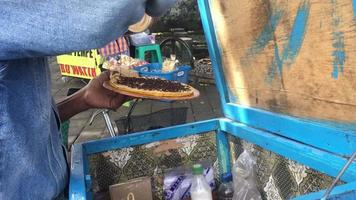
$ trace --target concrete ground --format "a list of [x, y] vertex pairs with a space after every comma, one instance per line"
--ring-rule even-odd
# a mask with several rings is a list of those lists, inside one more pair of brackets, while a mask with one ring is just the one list
[[[193, 86], [199, 90], [201, 95], [197, 98], [189, 101], [163, 102], [159, 101], [147, 100], [138, 102], [136, 108], [134, 109], [133, 116], [150, 114], [163, 109], [187, 107], [186, 122], [191, 122], [213, 118], [222, 116], [220, 106], [219, 97], [215, 85], [211, 84], [193, 84]], [[102, 138], [106, 137], [110, 137], [109, 133], [107, 129], [102, 115], [97, 116], [94, 121], [93, 124], [89, 125], [90, 118], [96, 110], [92, 109], [76, 115], [70, 119], [70, 123], [68, 135], [68, 144], [70, 145], [76, 142], [80, 142]], [[52, 94], [56, 102], [57, 102], [66, 97], [69, 88], [81, 88], [86, 84], [82, 81], [75, 78], [70, 78], [65, 82], [63, 81], [55, 58], [50, 58], [49, 62], [51, 70], [52, 88]], [[129, 108], [124, 106], [115, 111], [110, 112], [111, 119], [114, 121], [127, 115]]]

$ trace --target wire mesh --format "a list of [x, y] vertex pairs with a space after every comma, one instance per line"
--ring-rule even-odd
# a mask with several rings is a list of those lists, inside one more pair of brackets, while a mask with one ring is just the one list
[[[94, 154], [90, 156], [90, 171], [93, 181], [93, 189], [96, 199], [110, 199], [108, 192], [109, 186], [117, 183], [121, 183], [135, 178], [147, 176], [151, 178], [153, 198], [158, 200], [163, 199], [163, 182], [165, 173], [170, 170], [182, 166], [188, 166], [194, 163], [208, 160], [214, 166], [215, 179], [216, 185], [219, 186], [219, 168], [217, 160], [215, 136], [214, 132], [203, 133], [203, 134], [163, 141], [127, 148], [110, 151], [98, 154]], [[274, 153], [247, 142], [234, 137], [229, 137], [232, 162], [246, 149], [254, 153], [257, 159], [257, 185], [263, 199], [276, 200], [280, 200], [289, 199], [293, 197], [327, 188], [332, 182], [332, 178], [305, 166], [280, 156]]]
[[209, 161], [216, 171], [218, 167], [217, 162], [215, 136], [214, 132], [209, 132], [200, 135], [196, 135], [162, 142], [158, 142], [127, 148], [110, 151], [98, 154], [94, 154], [90, 156], [90, 172], [93, 179], [93, 193], [101, 195], [93, 195], [96, 197], [100, 197], [100, 199], [108, 199], [108, 192], [109, 186], [117, 183], [124, 182], [131, 179], [148, 176], [151, 177], [152, 181], [153, 199], [163, 199], [163, 181], [165, 172], [172, 169], [182, 166], [189, 166], [196, 162]]
[[[321, 190], [326, 188], [333, 182], [333, 178], [294, 161], [285, 158], [279, 155], [255, 145], [252, 144], [235, 137], [229, 137], [232, 160], [236, 160], [243, 150], [243, 149], [247, 149], [255, 155], [257, 159], [257, 182], [258, 188], [262, 196], [262, 199], [275, 200], [281, 200], [293, 198], [293, 197]], [[338, 183], [342, 185], [342, 182]]]

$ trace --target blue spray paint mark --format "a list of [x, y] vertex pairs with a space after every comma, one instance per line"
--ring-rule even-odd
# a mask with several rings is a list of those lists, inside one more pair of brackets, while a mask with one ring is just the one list
[[275, 76], [278, 67], [277, 64], [276, 58], [274, 56], [272, 63], [267, 72], [266, 82], [267, 81], [269, 83], [271, 83], [273, 80]]
[[308, 3], [304, 2], [303, 4], [298, 10], [293, 26], [289, 39], [289, 41], [285, 48], [284, 48], [282, 56], [283, 61], [287, 61], [291, 62], [295, 59], [298, 54], [303, 42], [309, 16], [310, 7]]
[[[345, 57], [345, 53], [344, 46], [345, 48], [344, 39], [344, 33], [340, 31], [338, 31], [341, 20], [339, 16], [338, 17], [336, 8], [337, 0], [331, 0], [332, 5], [333, 3], [332, 17], [333, 37], [333, 41], [332, 45], [334, 49], [332, 53], [333, 59], [333, 70], [331, 75], [334, 79], [338, 79], [339, 75], [339, 72], [343, 73], [344, 69]], [[355, 6], [354, 3], [353, 6]]]
[[343, 73], [345, 60], [344, 41], [344, 37], [342, 32], [337, 32], [333, 33], [333, 44], [334, 50], [332, 54], [333, 58], [334, 56], [333, 64], [333, 68], [332, 77], [335, 79], [337, 79], [339, 75], [339, 70], [342, 74]]
[[267, 79], [266, 77], [268, 83], [271, 83], [276, 75], [278, 75], [278, 77], [281, 77], [283, 65], [283, 61], [280, 58], [277, 44], [275, 44], [274, 49], [274, 57], [271, 65], [268, 70], [267, 77]]
[[[276, 74], [280, 77], [282, 73], [284, 64], [287, 62], [293, 62], [298, 54], [303, 43], [308, 21], [309, 16], [310, 6], [309, 1], [304, 1], [299, 8], [297, 12], [287, 45], [285, 45], [282, 53], [282, 57], [280, 57], [277, 44], [275, 44], [274, 54], [274, 58], [270, 67], [267, 74], [267, 82], [271, 82], [274, 78]], [[278, 73], [276, 73], [277, 71], [278, 69]]]
[[262, 31], [253, 44], [251, 48], [248, 52], [249, 52], [249, 55], [255, 55], [261, 52], [273, 38], [274, 31], [280, 20], [283, 13], [282, 11], [274, 11], [266, 24], [263, 28]]

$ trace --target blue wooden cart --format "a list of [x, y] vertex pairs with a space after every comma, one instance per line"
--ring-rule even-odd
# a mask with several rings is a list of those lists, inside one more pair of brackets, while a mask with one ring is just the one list
[[[111, 150], [204, 133], [210, 131], [215, 131], [220, 174], [231, 170], [230, 150], [227, 136], [234, 136], [252, 143], [332, 177], [337, 177], [338, 173], [342, 184], [332, 188], [331, 192], [327, 199], [356, 199], [356, 164], [351, 158], [356, 149], [356, 79], [351, 75], [356, 72], [356, 36], [355, 10], [350, 1], [342, 0], [326, 2], [315, 0], [280, 1], [272, 0], [263, 1], [237, 0], [233, 1], [215, 0], [198, 0], [200, 12], [218, 89], [220, 94], [224, 117], [187, 124], [77, 144], [72, 149], [72, 156], [70, 180], [70, 199], [92, 199], [92, 178], [89, 172], [89, 155]], [[326, 191], [325, 190], [299, 196], [295, 199], [321, 199]]]

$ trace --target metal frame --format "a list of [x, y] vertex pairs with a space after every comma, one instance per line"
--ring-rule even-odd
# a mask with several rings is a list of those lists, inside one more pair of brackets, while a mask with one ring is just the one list
[[[197, 134], [212, 131], [216, 131], [217, 149], [220, 172], [230, 171], [231, 165], [228, 138], [229, 134], [255, 144], [290, 159], [306, 165], [316, 170], [335, 177], [347, 161], [350, 156], [356, 149], [356, 132], [344, 130], [339, 127], [298, 118], [274, 113], [254, 108], [246, 107], [229, 102], [228, 91], [222, 67], [220, 47], [217, 40], [210, 11], [210, 0], [198, 0], [201, 17], [212, 63], [217, 87], [220, 93], [221, 102], [225, 118], [214, 119], [165, 128], [98, 140], [74, 145], [72, 152], [71, 174], [70, 181], [70, 199], [92, 199], [91, 190], [91, 179], [88, 170], [88, 155], [110, 150], [128, 147]], [[347, 184], [335, 187], [331, 194], [330, 198], [336, 195], [350, 199], [356, 198], [356, 173], [356, 165], [354, 161], [340, 179], [348, 183]], [[320, 199], [325, 191], [321, 191], [296, 198], [301, 200], [310, 199]]]

